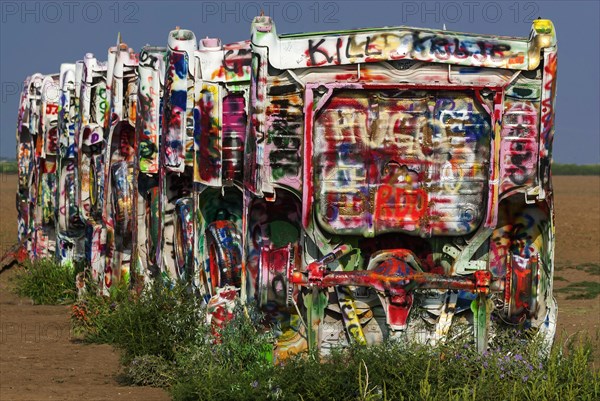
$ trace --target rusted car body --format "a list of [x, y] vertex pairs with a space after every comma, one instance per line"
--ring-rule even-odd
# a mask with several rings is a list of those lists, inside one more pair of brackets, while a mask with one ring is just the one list
[[[106, 65], [89, 55], [77, 65], [64, 65], [61, 71], [62, 100], [59, 118], [58, 243], [76, 244], [84, 226], [59, 210], [79, 204], [79, 218], [85, 226], [86, 257], [92, 276], [107, 291], [114, 282], [124, 280], [136, 286], [157, 278], [186, 282], [197, 296], [204, 297], [215, 322], [225, 322], [233, 297], [260, 306], [276, 336], [276, 360], [310, 348], [325, 354], [334, 346], [410, 339], [432, 344], [461, 335], [472, 336], [481, 352], [500, 326], [535, 327], [550, 344], [556, 328], [557, 307], [552, 294], [554, 233], [551, 173], [557, 47], [554, 28], [550, 20], [535, 20], [529, 38], [502, 37], [403, 27], [279, 35], [270, 17], [255, 17], [249, 41], [223, 45], [216, 38], [197, 41], [193, 31], [178, 28], [170, 33], [166, 48], [145, 46], [139, 58], [123, 44], [110, 49]], [[31, 76], [19, 111], [19, 236], [41, 232], [32, 242], [36, 257], [44, 253], [55, 223], [43, 219], [44, 193], [51, 193], [57, 153], [51, 146], [56, 117], [44, 111], [52, 103], [37, 90], [55, 77]]]

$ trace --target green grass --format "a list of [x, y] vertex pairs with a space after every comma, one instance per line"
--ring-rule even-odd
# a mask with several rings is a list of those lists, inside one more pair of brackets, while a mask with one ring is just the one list
[[550, 353], [544, 352], [540, 341], [531, 333], [511, 329], [498, 333], [491, 341], [490, 351], [483, 355], [478, 354], [467, 338], [432, 347], [408, 342], [389, 342], [375, 346], [335, 350], [329, 357], [323, 359], [311, 354], [303, 354], [274, 365], [269, 354], [274, 340], [270, 333], [254, 323], [261, 318], [256, 310], [237, 305], [233, 320], [220, 330], [217, 340], [205, 318], [204, 307], [185, 287], [157, 282], [138, 295], [123, 287], [113, 289], [109, 297], [89, 296], [74, 305], [73, 323], [87, 341], [113, 344], [122, 350], [125, 378], [129, 384], [149, 385], [167, 388], [175, 401], [212, 400], [429, 400], [595, 400], [600, 398], [600, 378], [598, 369], [593, 365], [590, 342], [557, 343]]
[[560, 263], [555, 266], [556, 271], [562, 271], [568, 269], [573, 269], [586, 272], [591, 275], [600, 275], [600, 264], [596, 263], [584, 263], [576, 265], [570, 262]]
[[15, 290], [18, 295], [31, 298], [37, 304], [59, 304], [72, 303], [77, 299], [76, 276], [79, 271], [82, 271], [82, 267], [71, 265], [61, 265], [57, 263], [52, 259], [41, 259], [31, 262], [27, 262], [24, 267], [15, 277]]
[[600, 275], [600, 264], [596, 263], [585, 263], [583, 264], [577, 265], [576, 264], [575, 269], [582, 271], [584, 271], [589, 274], [594, 275]]
[[593, 299], [600, 295], [600, 282], [581, 281], [583, 282], [579, 282], [571, 283], [565, 287], [555, 290], [558, 292], [567, 293], [566, 299]]
[[18, 170], [17, 162], [15, 161], [0, 161], [0, 174], [16, 174]]
[[94, 290], [88, 291], [88, 295], [72, 306], [72, 321], [75, 333], [88, 342], [111, 344], [122, 350], [123, 361], [129, 362], [135, 358], [150, 355], [170, 360], [174, 359], [176, 349], [180, 344], [189, 343], [203, 327], [200, 304], [200, 300], [181, 285], [166, 285], [155, 281], [140, 294], [136, 294], [123, 285], [112, 288], [108, 297], [97, 297]]
[[552, 166], [552, 174], [555, 175], [600, 175], [600, 164], [579, 165], [577, 164], [560, 164], [554, 163]]
[[[191, 368], [174, 375], [177, 379], [171, 390], [174, 401], [225, 399], [248, 400], [260, 399], [297, 400], [520, 400], [596, 400], [600, 395], [600, 377], [597, 370], [589, 368], [591, 349], [590, 343], [567, 347], [568, 352], [562, 352], [560, 347], [555, 347], [547, 359], [540, 356], [539, 344], [524, 344], [513, 340], [480, 356], [471, 345], [460, 344], [443, 345], [435, 347], [406, 343], [389, 343], [367, 348], [356, 348], [345, 351], [338, 351], [324, 361], [308, 355], [291, 359], [281, 366], [250, 364], [246, 370], [222, 365], [209, 356]], [[194, 354], [188, 351], [188, 360]]]

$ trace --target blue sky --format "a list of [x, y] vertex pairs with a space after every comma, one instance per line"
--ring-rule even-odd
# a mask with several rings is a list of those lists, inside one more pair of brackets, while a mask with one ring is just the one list
[[440, 29], [445, 23], [447, 30], [515, 36], [528, 36], [532, 19], [539, 17], [551, 19], [555, 24], [559, 44], [556, 131], [554, 146], [554, 161], [562, 163], [600, 163], [600, 1], [431, 1], [192, 1], [90, 1], [68, 0], [46, 1], [5, 1], [0, 2], [0, 157], [15, 158], [15, 130], [20, 87], [24, 78], [34, 72], [49, 73], [57, 72], [62, 62], [74, 62], [90, 51], [104, 61], [109, 46], [115, 45], [119, 31], [124, 41], [138, 52], [145, 44], [166, 46], [168, 32], [176, 26], [193, 30], [198, 38], [219, 37], [224, 43], [248, 39], [251, 19], [262, 9], [275, 20], [278, 33], [286, 33], [402, 25]]

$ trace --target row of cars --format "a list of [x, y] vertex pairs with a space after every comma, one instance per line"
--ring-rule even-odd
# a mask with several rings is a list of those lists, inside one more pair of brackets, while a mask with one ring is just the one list
[[197, 39], [192, 31], [177, 28], [169, 33], [167, 47], [145, 46], [138, 54], [119, 41], [103, 63], [90, 53], [75, 63], [61, 65], [59, 74], [28, 76], [21, 98], [17, 130], [19, 239], [32, 258], [53, 257], [61, 263], [85, 262], [87, 275], [105, 295], [119, 281], [140, 289], [148, 280], [179, 280], [216, 309], [235, 297], [260, 306], [277, 337], [275, 353], [279, 358], [313, 347], [326, 354], [333, 346], [409, 338], [432, 343], [458, 335], [472, 335], [481, 351], [500, 326], [536, 327], [551, 343], [555, 329], [556, 307], [552, 294], [554, 232], [550, 166], [554, 117], [556, 36], [549, 20], [534, 20], [529, 38], [499, 37], [403, 27], [279, 35], [271, 18], [261, 15], [253, 20], [250, 40], [226, 45], [213, 38]]

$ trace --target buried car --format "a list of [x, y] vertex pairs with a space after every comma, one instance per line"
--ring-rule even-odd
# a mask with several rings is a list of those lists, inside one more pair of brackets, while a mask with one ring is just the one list
[[556, 70], [556, 41], [551, 21], [535, 20], [529, 38], [497, 37], [401, 27], [309, 34], [278, 35], [269, 16], [256, 17], [252, 31], [253, 72], [250, 121], [246, 146], [246, 173], [244, 287], [241, 292], [272, 313], [281, 328], [277, 351], [283, 355], [309, 346], [326, 352], [331, 346], [353, 342], [368, 344], [391, 338], [409, 338], [432, 343], [446, 338], [455, 327], [473, 335], [480, 351], [486, 349], [490, 331], [503, 324], [538, 328], [550, 343], [554, 335], [557, 309], [552, 293], [554, 235], [552, 187], [550, 173]]

